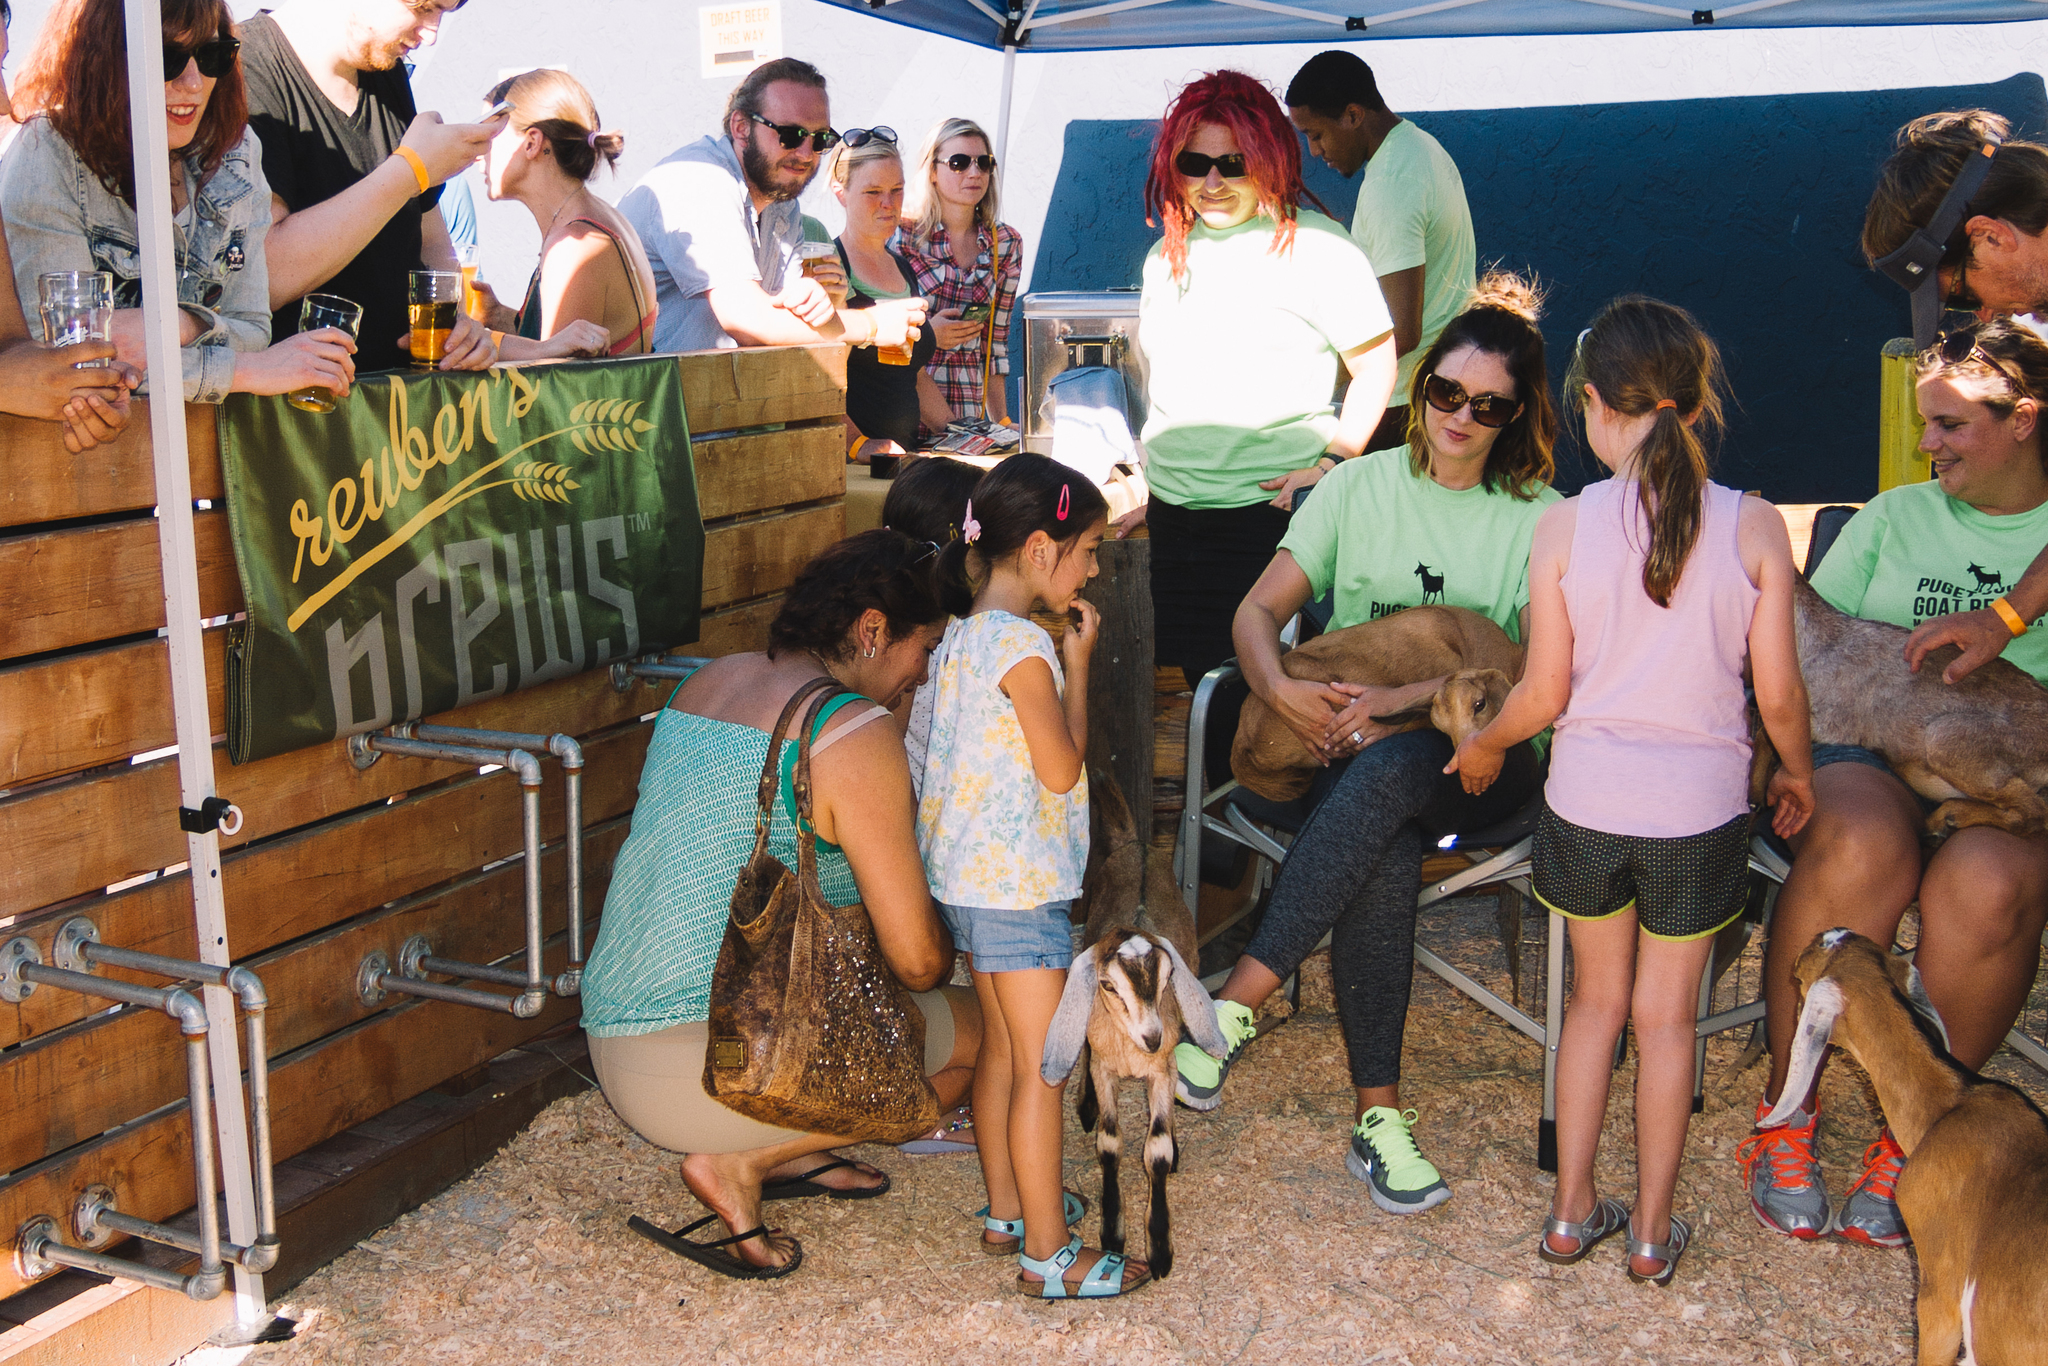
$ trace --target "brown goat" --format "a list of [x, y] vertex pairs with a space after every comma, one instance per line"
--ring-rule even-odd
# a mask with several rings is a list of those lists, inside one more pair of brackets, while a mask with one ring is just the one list
[[1090, 769], [1091, 808], [1103, 857], [1093, 866], [1084, 887], [1089, 947], [1074, 960], [1063, 996], [1048, 1031], [1040, 1072], [1047, 1084], [1060, 1085], [1086, 1057], [1077, 1115], [1084, 1130], [1095, 1128], [1103, 1180], [1101, 1246], [1112, 1252], [1125, 1248], [1118, 1169], [1121, 1145], [1115, 1085], [1123, 1077], [1146, 1082], [1150, 1123], [1145, 1152], [1151, 1183], [1147, 1260], [1153, 1277], [1170, 1275], [1174, 1257], [1164, 1179], [1179, 1163], [1172, 1127], [1175, 1069], [1173, 1054], [1184, 1025], [1197, 1044], [1219, 1058], [1227, 1052], [1211, 1000], [1188, 963], [1195, 951], [1195, 923], [1171, 874], [1169, 853], [1147, 850], [1117, 783], [1105, 770]]
[[2048, 1360], [2048, 1280], [2039, 1269], [2040, 1248], [2048, 1236], [2048, 1120], [2014, 1088], [1968, 1074], [1914, 1022], [1917, 1010], [1938, 1033], [1940, 1026], [1910, 964], [1863, 936], [1836, 928], [1818, 935], [1793, 966], [1804, 999], [1787, 1079], [1778, 1106], [1758, 1124], [1765, 1129], [1785, 1122], [1808, 1092], [1829, 1044], [1846, 1049], [1868, 1073], [1891, 1131], [1907, 1159], [1896, 1185], [1896, 1200], [1915, 1245], [1920, 1278], [1917, 1300], [1920, 1366], [1952, 1366], [1960, 1350], [1969, 1366], [2034, 1366]]
[[1927, 819], [1927, 832], [1938, 837], [1974, 825], [1989, 825], [2028, 837], [2048, 829], [2048, 691], [2018, 667], [2002, 659], [1988, 662], [1954, 685], [1942, 682], [1942, 669], [1956, 653], [1952, 646], [1930, 654], [1917, 673], [1907, 670], [1902, 657], [1908, 630], [1844, 615], [1803, 582], [1795, 586], [1796, 628], [1800, 666], [1811, 701], [1813, 742], [1857, 745], [1881, 753], [1911, 790], [1941, 804]]
[[[1406, 731], [1433, 725], [1458, 741], [1493, 718], [1523, 667], [1524, 650], [1491, 620], [1466, 608], [1433, 605], [1410, 608], [1373, 621], [1326, 633], [1282, 655], [1282, 668], [1293, 679], [1394, 687], [1448, 675], [1448, 680], [1426, 707], [1421, 704], [1396, 714]], [[1269, 800], [1288, 801], [1306, 792], [1318, 762], [1279, 715], [1254, 694], [1245, 701], [1231, 755], [1232, 773], [1245, 788]]]

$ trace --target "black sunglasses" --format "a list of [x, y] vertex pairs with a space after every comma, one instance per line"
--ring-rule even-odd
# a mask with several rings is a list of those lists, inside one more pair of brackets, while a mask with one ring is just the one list
[[1248, 173], [1246, 158], [1241, 152], [1218, 157], [1211, 157], [1191, 151], [1183, 150], [1175, 157], [1175, 168], [1182, 176], [1194, 179], [1205, 179], [1212, 167], [1225, 179], [1243, 179]]
[[1470, 395], [1460, 384], [1432, 373], [1426, 379], [1424, 389], [1425, 399], [1432, 408], [1447, 415], [1455, 413], [1469, 404], [1474, 422], [1489, 429], [1503, 428], [1513, 420], [1520, 408], [1519, 402], [1504, 396], [1488, 394]]
[[872, 128], [863, 128], [848, 129], [839, 138], [849, 149], [856, 149], [866, 145], [871, 141], [894, 146], [898, 144], [898, 135], [894, 130], [885, 126], [879, 126]]
[[996, 165], [996, 158], [990, 154], [973, 155], [962, 153], [955, 153], [944, 159], [943, 164], [956, 173], [965, 173], [971, 166], [985, 173], [992, 173]]
[[166, 83], [175, 81], [183, 72], [189, 62], [196, 62], [200, 76], [211, 79], [218, 79], [228, 74], [233, 68], [242, 41], [232, 36], [220, 36], [190, 49], [166, 41], [163, 46]]
[[2003, 377], [2020, 397], [2032, 397], [2030, 390], [2021, 378], [1979, 344], [1973, 328], [1941, 333], [1932, 349], [1942, 362], [1951, 365], [1961, 365], [1973, 359], [1980, 360]]
[[784, 150], [795, 150], [808, 136], [814, 151], [822, 153], [831, 149], [840, 139], [840, 135], [828, 127], [813, 130], [794, 124], [777, 124], [755, 111], [745, 111], [751, 120], [775, 132]]

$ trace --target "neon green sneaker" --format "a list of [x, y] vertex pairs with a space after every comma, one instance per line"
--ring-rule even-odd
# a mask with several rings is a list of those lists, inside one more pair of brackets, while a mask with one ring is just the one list
[[1420, 1153], [1410, 1131], [1418, 1113], [1412, 1109], [1403, 1112], [1390, 1107], [1377, 1106], [1367, 1110], [1356, 1125], [1346, 1167], [1352, 1175], [1368, 1184], [1373, 1201], [1385, 1212], [1400, 1215], [1419, 1213], [1449, 1200], [1451, 1192], [1435, 1167]]
[[1220, 1092], [1229, 1071], [1247, 1043], [1256, 1035], [1256, 1014], [1249, 1008], [1227, 999], [1215, 1002], [1218, 1026], [1229, 1047], [1226, 1057], [1220, 1060], [1213, 1058], [1199, 1046], [1190, 1042], [1182, 1042], [1174, 1049], [1177, 1073], [1175, 1093], [1181, 1104], [1198, 1111], [1210, 1111], [1220, 1106]]

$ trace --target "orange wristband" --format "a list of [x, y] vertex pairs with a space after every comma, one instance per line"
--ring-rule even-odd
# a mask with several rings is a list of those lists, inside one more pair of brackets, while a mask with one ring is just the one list
[[417, 181], [419, 193], [423, 194], [431, 188], [431, 180], [423, 160], [417, 152], [408, 147], [400, 146], [393, 153], [408, 162]]
[[2010, 604], [2004, 596], [1992, 600], [1991, 606], [1997, 613], [2012, 635], [2016, 638], [2026, 633], [2029, 629], [2027, 624]]

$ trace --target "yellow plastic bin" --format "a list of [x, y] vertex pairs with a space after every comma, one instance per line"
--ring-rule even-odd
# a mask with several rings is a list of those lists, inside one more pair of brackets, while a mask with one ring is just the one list
[[1886, 343], [1881, 352], [1880, 418], [1878, 464], [1878, 487], [1880, 492], [1902, 485], [1927, 481], [1932, 476], [1928, 459], [1918, 448], [1923, 428], [1915, 400], [1916, 349], [1910, 338], [1897, 338]]

